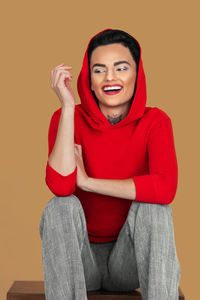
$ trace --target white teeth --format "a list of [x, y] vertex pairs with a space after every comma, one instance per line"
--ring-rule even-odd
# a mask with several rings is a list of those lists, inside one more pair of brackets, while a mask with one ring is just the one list
[[102, 88], [105, 90], [103, 91], [115, 90], [117, 90], [115, 89], [119, 90], [122, 88], [118, 86], [113, 86], [111, 87], [106, 87]]

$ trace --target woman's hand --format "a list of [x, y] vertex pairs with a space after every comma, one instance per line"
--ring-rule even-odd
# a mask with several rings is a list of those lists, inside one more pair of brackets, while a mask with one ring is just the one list
[[72, 69], [72, 67], [70, 66], [64, 66], [64, 64], [61, 64], [51, 70], [51, 86], [59, 98], [59, 99], [61, 103], [62, 107], [67, 107], [74, 108], [75, 106], [75, 97], [72, 89], [69, 85], [69, 81], [72, 81], [72, 76], [70, 72], [68, 71]]
[[88, 178], [89, 178], [85, 171], [82, 155], [82, 149], [81, 145], [75, 144], [75, 157], [77, 164], [77, 179], [76, 183], [78, 187], [84, 190], [87, 184]]

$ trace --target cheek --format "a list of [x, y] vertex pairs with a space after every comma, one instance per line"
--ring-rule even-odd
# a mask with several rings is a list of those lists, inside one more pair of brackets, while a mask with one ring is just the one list
[[136, 75], [135, 74], [131, 76], [129, 76], [124, 79], [127, 86], [127, 87], [131, 88], [130, 87], [134, 88], [135, 86], [136, 79]]
[[101, 80], [102, 79], [98, 78], [91, 77], [91, 86], [93, 90], [98, 90], [99, 89], [101, 85], [100, 86], [101, 82]]

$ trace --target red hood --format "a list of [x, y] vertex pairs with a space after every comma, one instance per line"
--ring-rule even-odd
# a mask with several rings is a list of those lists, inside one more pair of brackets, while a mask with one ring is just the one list
[[[141, 56], [141, 48], [139, 44], [140, 52], [140, 56], [138, 70], [137, 80], [136, 84], [136, 88], [133, 101], [131, 107], [127, 116], [118, 123], [112, 126], [103, 114], [99, 108], [95, 100], [90, 88], [89, 77], [88, 54], [88, 48], [91, 41], [93, 37], [92, 37], [89, 42], [84, 56], [83, 61], [82, 67], [78, 77], [77, 83], [77, 87], [80, 98], [81, 104], [79, 107], [80, 111], [88, 121], [92, 127], [98, 127], [99, 129], [103, 127], [120, 127], [132, 122], [142, 117], [144, 113], [146, 104], [146, 83]], [[107, 28], [94, 35], [95, 36], [104, 31], [111, 28]]]

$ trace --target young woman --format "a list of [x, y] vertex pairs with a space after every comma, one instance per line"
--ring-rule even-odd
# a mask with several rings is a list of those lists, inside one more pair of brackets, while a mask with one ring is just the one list
[[140, 288], [143, 300], [178, 300], [178, 288], [180, 280], [180, 268], [175, 245], [172, 211], [169, 205], [174, 199], [177, 190], [178, 170], [173, 134], [172, 124], [169, 116], [158, 107], [146, 107], [146, 86], [141, 54], [141, 48], [137, 40], [122, 30], [105, 29], [94, 36], [88, 44], [77, 83], [81, 104], [75, 105], [75, 97], [69, 84], [72, 79], [71, 66], [59, 65], [51, 71], [51, 86], [56, 93], [61, 103], [61, 107], [52, 116], [48, 133], [49, 149], [46, 171], [46, 182], [49, 188], [55, 195], [48, 203], [43, 212], [40, 223], [40, 234], [42, 241], [42, 252], [46, 300], [87, 300], [87, 291], [102, 289], [113, 291], [129, 291]]

